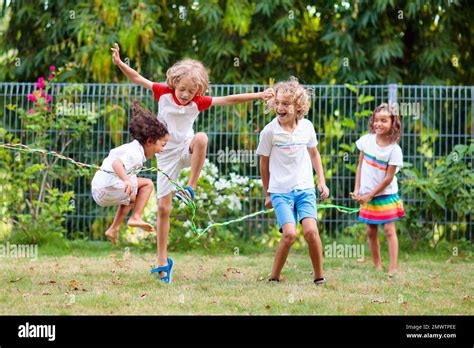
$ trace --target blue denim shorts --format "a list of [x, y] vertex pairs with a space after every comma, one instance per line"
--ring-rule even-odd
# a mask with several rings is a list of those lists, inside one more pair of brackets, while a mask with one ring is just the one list
[[279, 230], [282, 231], [282, 226], [287, 223], [292, 223], [296, 225], [298, 221], [300, 222], [305, 218], [312, 218], [317, 219], [317, 213], [315, 188], [311, 189], [297, 190], [287, 193], [270, 193], [271, 200], [277, 219]]

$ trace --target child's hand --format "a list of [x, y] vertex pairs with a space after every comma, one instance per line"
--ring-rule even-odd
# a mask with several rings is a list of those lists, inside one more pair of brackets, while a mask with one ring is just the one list
[[267, 209], [271, 209], [273, 207], [272, 204], [271, 199], [269, 195], [268, 195], [266, 196], [265, 197], [265, 206]]
[[372, 200], [373, 196], [370, 193], [360, 196], [356, 199], [358, 203], [362, 205], [367, 203]]
[[125, 186], [125, 193], [130, 196], [133, 192], [134, 191], [134, 187], [133, 183], [129, 180], [126, 180], [122, 182]]
[[328, 187], [324, 184], [319, 184], [318, 186], [318, 190], [320, 193], [320, 198], [323, 199], [327, 199], [329, 196], [329, 191]]
[[266, 101], [274, 97], [275, 94], [273, 88], [268, 88], [263, 92], [262, 97], [262, 98], [265, 102]]
[[352, 199], [357, 201], [359, 198], [359, 190], [356, 189], [356, 190], [353, 191], [355, 192], [351, 192], [350, 195]]
[[116, 42], [113, 49], [112, 47], [111, 50], [113, 51], [112, 54], [112, 58], [113, 64], [117, 65], [117, 64], [121, 63], [120, 53], [119, 55], [120, 50], [119, 46]]

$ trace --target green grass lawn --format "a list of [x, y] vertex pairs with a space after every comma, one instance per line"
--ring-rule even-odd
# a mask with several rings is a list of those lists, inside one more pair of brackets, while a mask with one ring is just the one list
[[[414, 254], [400, 253], [400, 273], [391, 279], [383, 273], [373, 271], [371, 260], [325, 258], [325, 271], [328, 281], [326, 285], [317, 287], [312, 283], [311, 266], [308, 256], [303, 252], [292, 252], [284, 269], [282, 284], [269, 284], [266, 280], [271, 268], [273, 256], [271, 252], [234, 256], [233, 252], [208, 255], [202, 252], [171, 253], [175, 263], [172, 284], [162, 284], [149, 275], [154, 255], [150, 252], [140, 252], [131, 248], [129, 255], [121, 249], [113, 249], [104, 241], [81, 247], [59, 251], [40, 248], [38, 260], [6, 258], [1, 259], [0, 314], [9, 315], [178, 315], [202, 314], [249, 315], [415, 315], [474, 314], [474, 285], [473, 281], [474, 267], [470, 256], [447, 257], [422, 252]], [[384, 255], [385, 266], [388, 258]]]

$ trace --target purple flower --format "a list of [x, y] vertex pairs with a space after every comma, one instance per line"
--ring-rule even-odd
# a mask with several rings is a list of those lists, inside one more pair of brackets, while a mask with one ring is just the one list
[[50, 66], [50, 72], [54, 72], [56, 70], [55, 66]]
[[33, 94], [28, 94], [28, 97], [29, 101], [33, 102], [37, 102], [37, 99], [35, 95]]
[[34, 114], [36, 112], [32, 109], [31, 109], [27, 112], [30, 114]]

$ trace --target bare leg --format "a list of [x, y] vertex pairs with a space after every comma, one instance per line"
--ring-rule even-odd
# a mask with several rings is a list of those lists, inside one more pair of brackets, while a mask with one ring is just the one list
[[285, 263], [289, 253], [291, 247], [296, 239], [296, 226], [292, 223], [287, 223], [282, 226], [282, 237], [278, 246], [276, 252], [272, 269], [271, 276], [272, 279], [279, 279], [280, 277], [281, 271]]
[[197, 185], [197, 182], [199, 177], [206, 157], [208, 138], [206, 134], [199, 132], [194, 137], [190, 145], [191, 161], [191, 171], [188, 183], [187, 185], [191, 187], [195, 190]]
[[312, 218], [304, 218], [302, 222], [304, 237], [308, 245], [309, 253], [313, 267], [315, 279], [323, 278], [323, 259], [322, 244], [316, 222], [316, 220]]
[[391, 222], [384, 224], [384, 232], [386, 236], [388, 246], [389, 258], [389, 270], [387, 274], [392, 275], [397, 272], [398, 268], [398, 240], [395, 226], [395, 222]]
[[371, 253], [375, 268], [378, 272], [382, 270], [382, 265], [380, 253], [380, 243], [378, 237], [378, 225], [372, 224], [367, 224], [367, 232], [369, 243], [369, 245]]
[[[167, 261], [167, 253], [168, 239], [170, 228], [170, 217], [172, 206], [172, 198], [173, 194], [172, 192], [165, 196], [161, 197], [158, 201], [158, 210], [157, 233], [157, 250], [158, 266], [166, 266], [168, 262]], [[161, 276], [163, 276], [167, 273], [162, 272]]]
[[138, 178], [138, 192], [136, 198], [135, 207], [132, 215], [128, 221], [128, 226], [141, 228], [148, 232], [153, 231], [153, 226], [143, 221], [142, 218], [143, 211], [148, 201], [150, 196], [153, 191], [153, 182], [149, 179], [142, 178]]
[[105, 233], [106, 237], [111, 241], [114, 246], [118, 243], [118, 239], [119, 229], [121, 224], [135, 204], [132, 203], [127, 206], [123, 205], [119, 206], [116, 213], [112, 224], [109, 228]]

